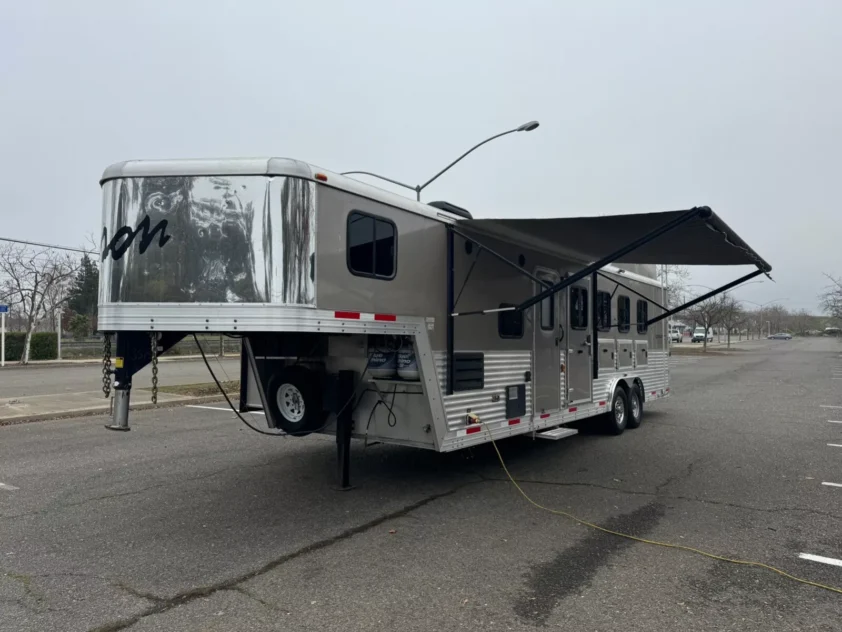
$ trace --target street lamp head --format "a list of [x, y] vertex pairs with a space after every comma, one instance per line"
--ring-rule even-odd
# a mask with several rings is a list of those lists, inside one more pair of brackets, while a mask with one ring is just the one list
[[518, 127], [516, 131], [521, 132], [519, 131], [524, 131], [528, 132], [533, 130], [540, 126], [538, 121], [530, 121]]

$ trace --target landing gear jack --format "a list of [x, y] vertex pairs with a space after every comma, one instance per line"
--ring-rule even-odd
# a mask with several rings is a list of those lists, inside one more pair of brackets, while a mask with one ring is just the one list
[[[132, 376], [151, 362], [153, 366], [153, 403], [157, 403], [156, 391], [157, 383], [157, 360], [158, 354], [165, 352], [182, 339], [186, 334], [178, 332], [148, 332], [122, 331], [116, 334], [106, 333], [103, 373], [104, 391], [107, 397], [110, 386], [110, 374], [114, 377], [114, 390], [112, 423], [104, 425], [106, 429], [118, 431], [129, 431], [129, 409], [132, 380]], [[111, 370], [111, 335], [116, 335], [115, 369]]]
[[336, 436], [338, 469], [338, 491], [347, 491], [353, 489], [350, 480], [350, 456], [351, 436], [353, 428], [352, 412], [353, 408], [353, 403], [355, 375], [354, 371], [339, 371], [337, 386], [337, 400], [343, 408], [337, 412]]
[[125, 432], [130, 430], [128, 418], [131, 388], [131, 382], [127, 384], [116, 384], [114, 388], [113, 413], [112, 423], [104, 425], [106, 429]]

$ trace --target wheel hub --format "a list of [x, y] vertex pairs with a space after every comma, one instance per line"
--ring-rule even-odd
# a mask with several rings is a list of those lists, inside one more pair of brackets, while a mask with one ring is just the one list
[[618, 397], [615, 402], [614, 409], [615, 422], [616, 422], [618, 426], [622, 424], [625, 418], [625, 405], [622, 398]]
[[277, 400], [278, 408], [283, 416], [289, 421], [294, 422], [300, 421], [304, 418], [305, 412], [305, 406], [303, 396], [298, 388], [292, 384], [281, 384], [277, 392]]

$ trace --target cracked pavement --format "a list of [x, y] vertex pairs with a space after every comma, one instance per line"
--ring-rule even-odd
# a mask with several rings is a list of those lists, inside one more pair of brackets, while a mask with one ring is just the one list
[[[573, 630], [836, 630], [842, 596], [785, 580], [771, 572], [722, 563], [685, 552], [623, 540], [533, 508], [510, 486], [490, 446], [444, 455], [408, 448], [354, 445], [352, 469], [356, 490], [334, 492], [335, 459], [333, 438], [277, 439], [252, 434], [227, 412], [183, 408], [134, 413], [132, 433], [107, 433], [97, 417], [0, 428], [0, 481], [20, 489], [0, 492], [0, 631], [85, 630], [177, 631], [182, 630], [445, 630], [558, 628]], [[842, 558], [842, 490], [821, 486], [821, 481], [842, 481], [841, 454], [825, 444], [842, 438], [821, 404], [842, 405], [842, 394], [831, 379], [831, 367], [840, 363], [840, 346], [831, 339], [751, 343], [735, 355], [710, 357], [672, 369], [673, 399], [648, 406], [643, 426], [618, 437], [601, 436], [582, 424], [580, 435], [556, 443], [517, 438], [498, 444], [512, 473], [537, 502], [636, 536], [702, 548], [712, 553], [768, 563], [810, 580], [842, 586], [842, 569], [797, 559], [798, 552]]]

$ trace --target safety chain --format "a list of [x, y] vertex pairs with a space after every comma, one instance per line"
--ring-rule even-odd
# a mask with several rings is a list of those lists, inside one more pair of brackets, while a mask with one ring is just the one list
[[111, 336], [107, 332], [104, 336], [103, 363], [102, 368], [102, 388], [105, 398], [109, 398], [111, 390]]
[[151, 341], [151, 353], [152, 375], [152, 398], [151, 400], [153, 404], [157, 404], [158, 396], [158, 346], [157, 333], [153, 332], [150, 333]]

